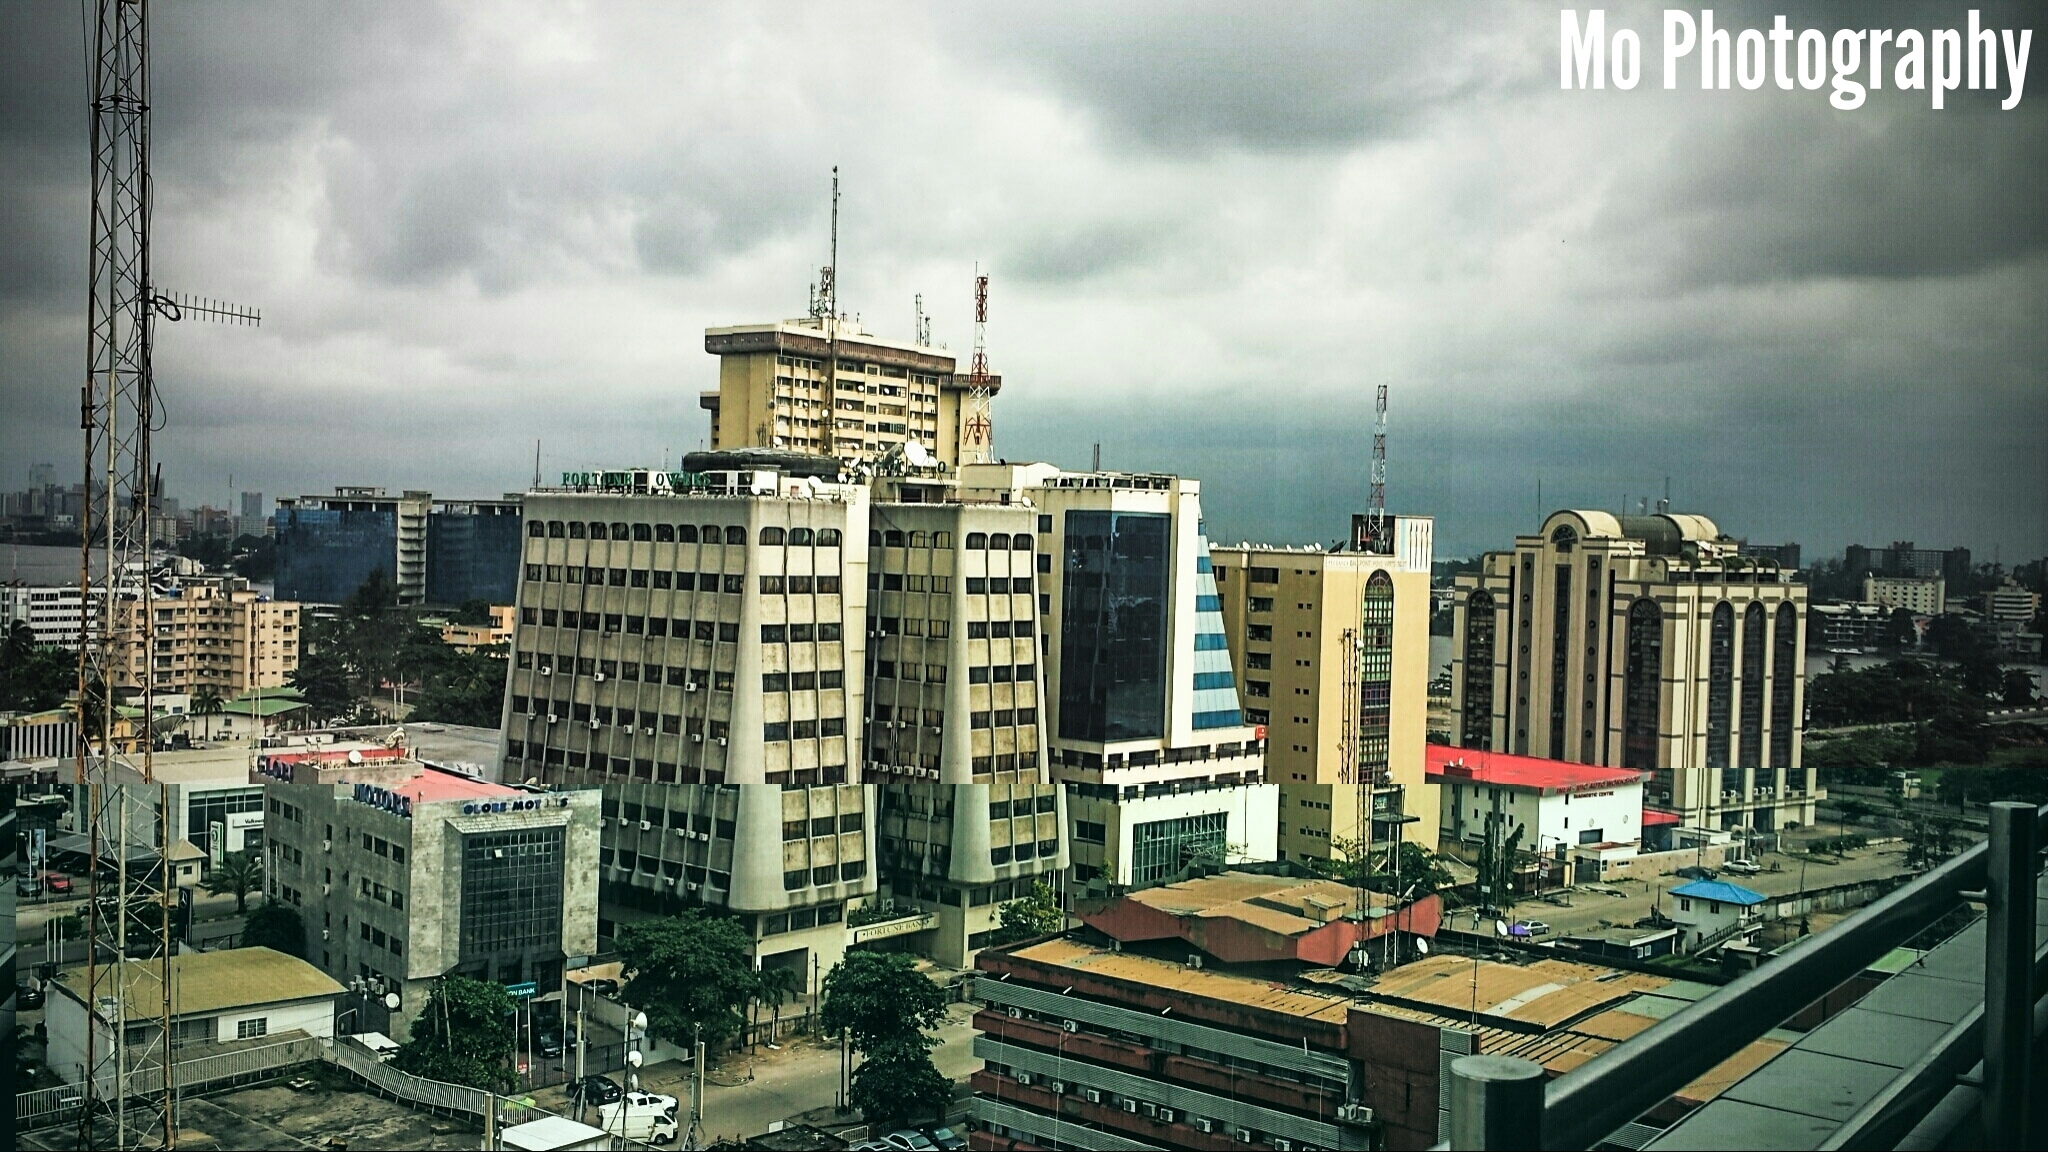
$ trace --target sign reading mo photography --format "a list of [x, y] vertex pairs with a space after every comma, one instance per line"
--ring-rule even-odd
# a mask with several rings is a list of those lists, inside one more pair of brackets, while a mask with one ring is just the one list
[[[1831, 84], [1830, 105], [1845, 112], [1863, 106], [1869, 93], [1883, 90], [1888, 75], [1894, 90], [1928, 92], [1933, 110], [1944, 109], [1946, 95], [1965, 85], [1969, 91], [2006, 92], [1998, 107], [2011, 112], [2022, 100], [2033, 30], [1983, 28], [1979, 10], [1969, 9], [1961, 28], [1842, 28], [1829, 33], [1817, 28], [1791, 29], [1784, 15], [1777, 15], [1770, 30], [1715, 28], [1714, 10], [1665, 9], [1662, 22], [1662, 88], [1677, 89], [1683, 60], [1696, 60], [1701, 90], [1728, 90], [1732, 79], [1741, 89], [1756, 90], [1771, 82], [1779, 90], [1818, 90]], [[1624, 27], [1608, 35], [1605, 9], [1589, 9], [1583, 24], [1575, 8], [1560, 10], [1560, 87], [1635, 89], [1642, 77], [1642, 42], [1636, 31]]]

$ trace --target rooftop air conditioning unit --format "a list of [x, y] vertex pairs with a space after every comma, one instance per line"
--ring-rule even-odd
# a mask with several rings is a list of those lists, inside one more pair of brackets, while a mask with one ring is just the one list
[[1198, 969], [1202, 968], [1203, 958], [1200, 953], [1190, 954], [1187, 962], [1187, 966], [1193, 969]]
[[1021, 1019], [1023, 1015], [1021, 1008], [1012, 1006], [1007, 1009], [1007, 1015], [1013, 1019]]
[[1212, 1119], [1205, 1117], [1195, 1117], [1192, 1122], [1197, 1131], [1207, 1134], [1214, 1132], [1215, 1124]]
[[606, 674], [602, 672], [594, 673], [593, 680], [600, 683], [606, 681]]
[[1065, 1094], [1066, 1086], [1064, 1082], [1056, 1081], [1052, 1081], [1048, 1086], [1050, 1091], [1056, 1095], [1061, 1095]]
[[1121, 1102], [1121, 1109], [1127, 1113], [1134, 1114], [1138, 1112], [1138, 1102], [1132, 1099], [1125, 1098]]
[[1028, 1072], [1020, 1071], [1015, 1074], [1015, 1079], [1018, 1084], [1028, 1086], [1032, 1083], [1032, 1075]]
[[1087, 1103], [1098, 1104], [1102, 1102], [1101, 1092], [1097, 1089], [1093, 1088], [1083, 1088], [1082, 1094]]
[[1077, 1033], [1079, 1029], [1078, 1021], [1069, 1019], [1063, 1020], [1062, 1025], [1065, 1031], [1069, 1033]]

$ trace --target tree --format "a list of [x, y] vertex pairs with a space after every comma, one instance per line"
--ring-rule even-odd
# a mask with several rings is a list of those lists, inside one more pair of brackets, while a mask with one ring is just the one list
[[210, 739], [210, 719], [224, 712], [225, 702], [218, 690], [210, 685], [200, 688], [193, 696], [191, 706], [192, 713], [202, 718], [203, 730], [202, 739]]
[[446, 646], [436, 637], [433, 642], [443, 650], [441, 656], [431, 663], [423, 662], [419, 693], [413, 702], [411, 719], [492, 728], [500, 724], [510, 660], [487, 651], [464, 654]]
[[480, 599], [465, 600], [454, 615], [453, 622], [459, 625], [472, 626], [488, 626], [491, 622], [491, 605], [488, 600]]
[[780, 1009], [784, 1003], [796, 997], [802, 981], [802, 974], [799, 969], [778, 966], [764, 968], [758, 973], [757, 980], [756, 998], [771, 1005], [773, 1012], [770, 1039], [772, 1044], [779, 1033]]
[[[313, 716], [322, 722], [351, 713], [358, 699], [351, 684], [348, 666], [340, 653], [333, 648], [316, 642], [303, 648], [298, 666], [289, 676], [290, 685], [298, 690]], [[309, 632], [318, 632], [319, 628], [308, 628]]]
[[1912, 613], [1903, 607], [1894, 611], [1886, 625], [1884, 645], [1894, 648], [1912, 647], [1918, 643], [1918, 630]]
[[430, 1079], [496, 1091], [509, 1091], [517, 1083], [511, 1062], [515, 1047], [514, 1000], [502, 984], [449, 975], [437, 982], [423, 1011], [411, 1024], [410, 1037], [393, 1056], [392, 1063], [399, 1070]]
[[714, 1048], [740, 1032], [746, 1023], [744, 1009], [755, 989], [756, 977], [746, 956], [752, 940], [737, 920], [688, 908], [677, 916], [637, 922], [622, 926], [615, 937], [626, 977], [623, 999], [648, 1014], [650, 1034], [677, 1044], [690, 1044], [698, 1037]]
[[79, 664], [75, 654], [58, 648], [36, 645], [31, 628], [24, 621], [14, 621], [0, 641], [0, 711], [40, 712], [56, 708], [77, 689]]
[[2026, 670], [2014, 668], [2003, 672], [1999, 695], [1999, 701], [2009, 707], [2024, 707], [2032, 705], [2035, 701], [2035, 685], [2032, 677]]
[[287, 906], [271, 901], [267, 901], [246, 916], [241, 941], [241, 947], [266, 947], [302, 959], [306, 959], [306, 941], [303, 920], [298, 912]]
[[911, 958], [900, 953], [850, 952], [825, 978], [822, 1023], [830, 1031], [846, 1031], [855, 1049], [868, 1053], [887, 1043], [921, 1035], [944, 1020], [946, 1003], [943, 992], [915, 967]]
[[1005, 903], [999, 910], [999, 925], [993, 938], [995, 944], [1000, 945], [1040, 936], [1053, 934], [1064, 930], [1066, 918], [1053, 889], [1040, 881], [1034, 884], [1029, 896]]
[[937, 1070], [929, 1055], [929, 1039], [920, 1035], [912, 1040], [895, 1040], [865, 1051], [865, 1059], [852, 1073], [851, 1099], [873, 1131], [883, 1131], [919, 1121], [938, 1122], [951, 1101], [952, 1083]]
[[1863, 824], [1876, 814], [1876, 808], [1868, 802], [1858, 797], [1851, 797], [1841, 801], [1838, 805], [1843, 825], [1856, 824]]
[[226, 853], [220, 864], [210, 869], [200, 884], [205, 890], [214, 895], [232, 894], [236, 901], [237, 914], [246, 912], [246, 901], [249, 894], [263, 888], [263, 869], [262, 856], [252, 851]]

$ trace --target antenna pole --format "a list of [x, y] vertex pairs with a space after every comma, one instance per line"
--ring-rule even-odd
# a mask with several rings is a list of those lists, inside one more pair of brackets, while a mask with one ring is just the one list
[[[832, 168], [832, 184], [828, 264], [820, 270], [817, 305], [825, 326], [828, 349], [824, 378], [827, 411], [836, 411], [837, 369], [837, 329], [839, 313], [836, 283], [839, 206], [840, 194], [838, 165]], [[837, 419], [828, 417], [825, 444], [828, 453], [837, 454]]]
[[969, 374], [969, 394], [963, 427], [961, 463], [986, 463], [992, 456], [992, 422], [990, 416], [990, 389], [986, 346], [986, 326], [988, 310], [988, 276], [979, 273], [977, 265], [974, 287], [975, 311], [974, 341]]

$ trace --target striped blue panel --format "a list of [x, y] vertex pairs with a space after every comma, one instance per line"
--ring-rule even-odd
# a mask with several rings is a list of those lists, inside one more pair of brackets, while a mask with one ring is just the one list
[[1209, 651], [1227, 651], [1227, 639], [1225, 635], [1220, 633], [1200, 633], [1195, 636], [1195, 648], [1196, 652]]
[[1229, 670], [1223, 671], [1197, 671], [1194, 676], [1194, 688], [1199, 691], [1206, 689], [1224, 689], [1233, 687], [1233, 675]]
[[1198, 595], [1196, 607], [1198, 612], [1220, 612], [1220, 595], [1211, 594], [1207, 595]]
[[1196, 570], [1199, 573], [1212, 573], [1212, 562], [1209, 556], [1205, 554], [1197, 557]]
[[1242, 722], [1239, 710], [1235, 708], [1224, 710], [1197, 712], [1193, 715], [1193, 728], [1198, 730], [1239, 726]]

